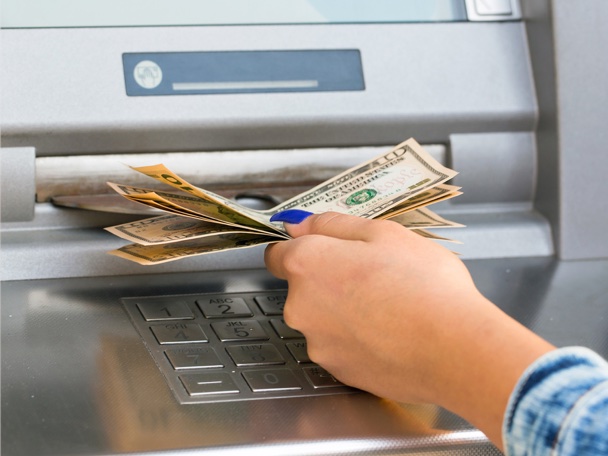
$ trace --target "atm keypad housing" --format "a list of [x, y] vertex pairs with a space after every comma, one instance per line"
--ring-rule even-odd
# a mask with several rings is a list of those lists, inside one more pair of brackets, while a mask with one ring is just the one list
[[286, 289], [268, 292], [224, 293], [137, 297], [122, 298], [122, 302], [134, 325], [179, 402], [187, 404], [353, 393], [359, 391], [341, 383], [325, 370], [311, 361], [306, 351], [306, 341], [301, 333], [287, 326], [283, 319], [283, 308], [287, 294]]

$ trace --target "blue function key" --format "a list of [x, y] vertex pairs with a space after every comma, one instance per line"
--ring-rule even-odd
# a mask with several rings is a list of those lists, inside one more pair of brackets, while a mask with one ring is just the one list
[[287, 297], [287, 293], [273, 293], [271, 294], [258, 295], [254, 298], [256, 302], [264, 314], [271, 316], [278, 315], [282, 315], [284, 307]]
[[223, 318], [246, 317], [253, 315], [252, 311], [243, 299], [238, 297], [224, 296], [211, 296], [197, 299], [196, 302], [204, 316], [207, 318]]

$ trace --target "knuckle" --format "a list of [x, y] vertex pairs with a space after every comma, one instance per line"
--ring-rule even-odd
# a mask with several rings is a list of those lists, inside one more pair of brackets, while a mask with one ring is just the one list
[[288, 255], [283, 258], [283, 267], [286, 272], [288, 277], [300, 276], [304, 274], [306, 268], [304, 264], [305, 260], [302, 255], [302, 246], [303, 242], [299, 242], [294, 244]]
[[388, 242], [394, 242], [395, 238], [402, 238], [409, 235], [410, 233], [408, 229], [396, 222], [389, 220], [372, 220], [368, 230], [371, 237], [377, 240], [382, 240]]
[[289, 252], [283, 257], [283, 267], [289, 277], [295, 278], [309, 275], [311, 268], [311, 263], [315, 261], [315, 255], [321, 247], [323, 240], [317, 236], [307, 236], [287, 242], [292, 242]]
[[324, 227], [331, 223], [333, 221], [338, 218], [343, 217], [343, 214], [338, 213], [334, 212], [324, 212], [315, 217], [312, 222], [313, 232], [322, 231]]

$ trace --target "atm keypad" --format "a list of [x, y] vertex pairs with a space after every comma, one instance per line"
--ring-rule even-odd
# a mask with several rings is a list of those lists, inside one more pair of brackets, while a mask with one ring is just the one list
[[307, 354], [305, 336], [287, 325], [282, 316], [287, 291], [230, 293], [128, 298], [121, 299], [131, 319], [179, 402], [184, 403], [203, 403], [349, 393], [358, 391], [339, 382], [326, 371], [312, 362]]

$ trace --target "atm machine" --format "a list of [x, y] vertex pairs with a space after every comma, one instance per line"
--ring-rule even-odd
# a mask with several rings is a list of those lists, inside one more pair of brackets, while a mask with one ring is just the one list
[[[350, 388], [307, 359], [305, 340], [285, 326], [280, 316], [288, 287], [264, 270], [262, 247], [204, 255], [156, 266], [141, 266], [105, 253], [124, 244], [102, 228], [141, 217], [141, 208], [120, 204], [105, 182], [140, 183], [126, 165], [165, 164], [199, 185], [254, 207], [271, 206], [413, 136], [436, 158], [459, 172], [453, 183], [462, 187], [464, 195], [436, 206], [438, 212], [467, 226], [450, 232], [481, 291], [514, 317], [557, 345], [584, 345], [608, 356], [608, 204], [603, 187], [608, 166], [606, 126], [608, 117], [608, 3], [601, 0], [414, 0], [366, 2], [362, 0], [98, 1], [3, 1], [1, 65], [2, 108], [1, 193], [2, 455], [114, 455], [118, 454], [285, 455], [408, 454], [499, 455], [483, 434], [458, 417], [430, 404], [399, 404]], [[246, 344], [222, 330], [238, 321], [254, 322], [263, 336]], [[256, 352], [257, 345], [270, 346], [270, 352]]]

